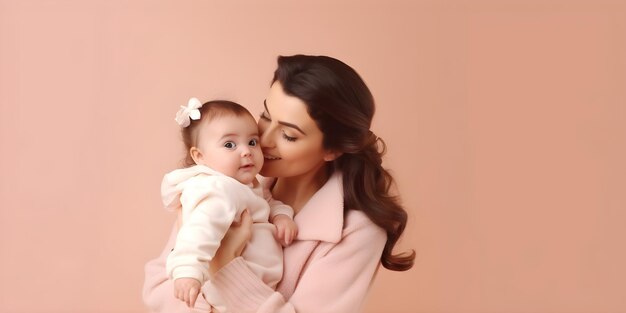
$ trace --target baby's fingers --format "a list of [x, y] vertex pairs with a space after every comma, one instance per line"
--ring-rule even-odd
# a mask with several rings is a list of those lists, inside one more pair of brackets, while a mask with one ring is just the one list
[[183, 300], [188, 307], [189, 307], [190, 303], [189, 302], [189, 291], [185, 291], [187, 292], [184, 292], [183, 296]]
[[198, 288], [194, 287], [190, 289], [189, 294], [189, 299], [188, 306], [191, 308], [193, 308], [198, 297], [199, 292]]
[[285, 235], [285, 231], [284, 227], [278, 227], [277, 225], [276, 229], [277, 228], [276, 238], [280, 241], [282, 241]]
[[291, 230], [287, 230], [289, 231], [285, 231], [285, 236], [284, 241], [285, 245], [289, 245], [291, 243], [293, 236], [293, 234]]
[[187, 295], [187, 291], [183, 289], [185, 288], [180, 288], [177, 295], [177, 299], [178, 299], [183, 302], [187, 303], [186, 297]]
[[294, 225], [294, 227], [290, 229], [290, 233], [291, 233], [290, 239], [288, 243], [289, 244], [291, 244], [295, 239], [297, 236], [298, 230]]

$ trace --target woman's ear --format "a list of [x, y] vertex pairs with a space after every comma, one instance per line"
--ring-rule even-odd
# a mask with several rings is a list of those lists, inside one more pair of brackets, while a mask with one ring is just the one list
[[190, 154], [192, 158], [197, 165], [199, 164], [203, 164], [203, 155], [199, 149], [195, 147], [191, 147], [189, 151]]
[[333, 161], [338, 158], [343, 154], [342, 152], [330, 151], [326, 151], [323, 157], [324, 161], [328, 162]]

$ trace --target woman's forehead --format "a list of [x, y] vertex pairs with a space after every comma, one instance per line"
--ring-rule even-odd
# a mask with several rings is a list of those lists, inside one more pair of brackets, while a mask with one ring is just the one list
[[315, 121], [309, 115], [306, 104], [299, 98], [285, 94], [279, 82], [275, 82], [270, 89], [269, 95], [265, 101], [266, 108], [272, 120], [290, 123], [298, 126], [306, 132], [305, 128], [310, 129], [311, 126], [316, 127]]

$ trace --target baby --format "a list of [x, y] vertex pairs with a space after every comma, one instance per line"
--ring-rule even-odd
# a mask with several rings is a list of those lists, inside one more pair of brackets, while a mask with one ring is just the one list
[[181, 107], [175, 119], [182, 128], [183, 140], [187, 149], [186, 168], [174, 170], [164, 176], [161, 188], [162, 199], [166, 208], [179, 213], [179, 229], [174, 248], [167, 259], [166, 269], [169, 276], [174, 282], [175, 296], [186, 303], [189, 307], [193, 307], [201, 289], [208, 303], [222, 313], [226, 312], [223, 302], [209, 280], [209, 263], [214, 256], [227, 230], [234, 221], [238, 222], [243, 211], [247, 208], [253, 221], [252, 236], [242, 255], [249, 266], [268, 286], [275, 287], [282, 277], [282, 245], [288, 245], [296, 237], [297, 229], [292, 219], [293, 211], [290, 207], [272, 199], [269, 191], [264, 192], [256, 176], [265, 161], [260, 147], [257, 125], [252, 115], [241, 105], [228, 101], [216, 100], [201, 104], [198, 99], [192, 98], [186, 107]]

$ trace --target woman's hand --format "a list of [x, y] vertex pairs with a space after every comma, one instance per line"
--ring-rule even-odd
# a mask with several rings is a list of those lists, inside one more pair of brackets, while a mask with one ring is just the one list
[[252, 219], [247, 209], [242, 212], [240, 222], [238, 223], [233, 223], [222, 240], [218, 249], [213, 259], [211, 260], [209, 268], [211, 275], [213, 275], [232, 260], [240, 256], [247, 243], [251, 237], [252, 233]]

